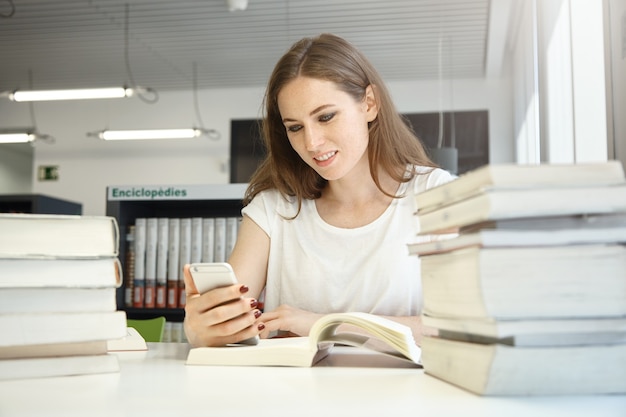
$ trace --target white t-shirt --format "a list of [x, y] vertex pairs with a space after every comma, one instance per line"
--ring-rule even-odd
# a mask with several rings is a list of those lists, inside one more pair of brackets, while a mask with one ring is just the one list
[[416, 208], [414, 194], [454, 179], [447, 171], [436, 169], [429, 173], [430, 168], [422, 168], [424, 174], [415, 176], [411, 181], [400, 186], [399, 194], [404, 196], [393, 201], [381, 216], [371, 223], [362, 227], [347, 229], [329, 225], [318, 214], [314, 200], [303, 200], [301, 212], [294, 220], [287, 220], [298, 211], [295, 199], [285, 200], [277, 190], [262, 191], [242, 210], [242, 214], [248, 216], [270, 236], [270, 247], [265, 299], [265, 311], [271, 311], [282, 304], [318, 313], [358, 311], [382, 315], [401, 316], [418, 315], [422, 307], [422, 296], [419, 258], [408, 254], [407, 243], [432, 239], [417, 236], [419, 225], [415, 216]]

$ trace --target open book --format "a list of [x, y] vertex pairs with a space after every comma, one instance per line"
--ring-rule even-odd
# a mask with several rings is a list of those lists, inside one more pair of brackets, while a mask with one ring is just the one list
[[[406, 359], [419, 364], [421, 349], [416, 345], [410, 328], [394, 321], [370, 314], [357, 312], [327, 314], [319, 319], [312, 327], [308, 337], [299, 337], [268, 339], [262, 339], [258, 345], [230, 345], [222, 347], [202, 347], [190, 349], [187, 360], [187, 365], [228, 365], [251, 366], [281, 366], [310, 367], [329, 354], [333, 345], [337, 344], [368, 348], [383, 353]], [[358, 328], [359, 332], [337, 332], [337, 328], [345, 324]]]

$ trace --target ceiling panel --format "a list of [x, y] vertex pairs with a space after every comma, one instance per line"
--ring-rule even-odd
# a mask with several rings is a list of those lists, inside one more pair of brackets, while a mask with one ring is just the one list
[[194, 88], [194, 65], [197, 69], [196, 81], [199, 88], [239, 87], [264, 85], [276, 61], [294, 40], [322, 32], [332, 32], [345, 37], [364, 51], [386, 80], [437, 79], [440, 68], [443, 77], [468, 78], [484, 78], [489, 19], [489, 0], [249, 0], [246, 11], [228, 12], [227, 0], [132, 0], [124, 2], [113, 0], [16, 0], [0, 2], [0, 31], [0, 91], [21, 88], [51, 89], [107, 86], [136, 84], [160, 90]]

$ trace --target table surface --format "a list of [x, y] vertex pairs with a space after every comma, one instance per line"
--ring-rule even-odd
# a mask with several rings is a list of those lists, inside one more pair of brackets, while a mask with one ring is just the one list
[[331, 355], [312, 368], [186, 366], [185, 362], [189, 345], [177, 343], [150, 343], [148, 352], [119, 352], [120, 373], [7, 381], [0, 381], [0, 416], [147, 416], [277, 416], [403, 416], [532, 416], [569, 417], [626, 416], [626, 395], [523, 397], [480, 397], [424, 374], [423, 370], [395, 359], [353, 348], [336, 348]]

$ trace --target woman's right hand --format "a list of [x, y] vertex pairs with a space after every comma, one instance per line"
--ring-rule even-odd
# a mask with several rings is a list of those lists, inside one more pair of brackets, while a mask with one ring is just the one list
[[189, 270], [189, 265], [185, 265], [183, 269], [184, 273], [186, 300], [184, 326], [185, 333], [189, 342], [193, 347], [210, 346], [221, 346], [231, 343], [235, 343], [258, 335], [265, 325], [256, 321], [261, 315], [261, 311], [257, 307], [259, 302], [255, 299], [242, 296], [249, 290], [245, 285], [237, 284], [208, 291], [203, 294], [199, 294], [195, 286]]

